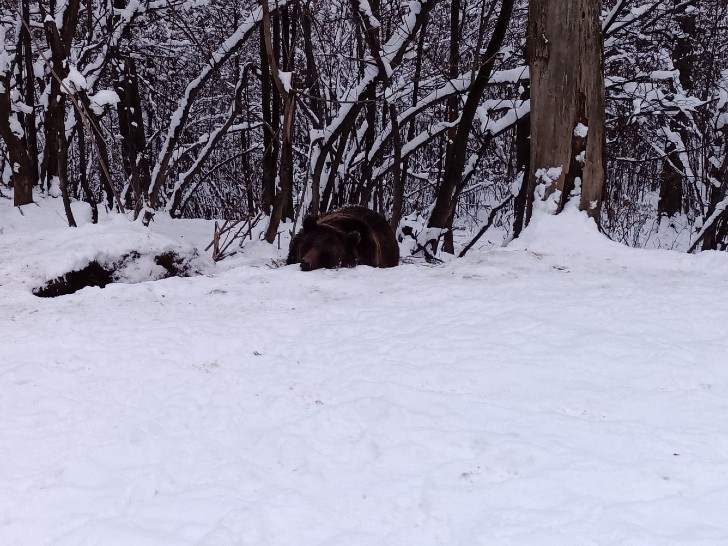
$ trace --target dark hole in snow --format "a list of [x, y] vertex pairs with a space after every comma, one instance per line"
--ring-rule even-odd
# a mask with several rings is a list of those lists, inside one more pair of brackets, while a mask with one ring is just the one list
[[55, 297], [72, 294], [86, 287], [104, 287], [109, 284], [117, 282], [141, 282], [147, 280], [158, 280], [171, 277], [187, 277], [201, 273], [193, 268], [190, 263], [191, 257], [187, 256], [182, 256], [173, 251], [169, 251], [154, 256], [154, 263], [163, 269], [155, 271], [149, 271], [149, 276], [135, 274], [135, 280], [124, 279], [124, 270], [135, 265], [143, 256], [137, 252], [131, 252], [112, 262], [101, 263], [95, 259], [82, 269], [72, 271], [49, 281], [44, 285], [33, 290], [33, 294], [39, 297]]
[[55, 297], [63, 295], [71, 294], [87, 286], [98, 286], [102, 288], [113, 281], [112, 271], [107, 269], [96, 261], [92, 261], [89, 265], [82, 269], [70, 272], [65, 275], [49, 281], [44, 287], [37, 288], [33, 291], [34, 295], [41, 297]]

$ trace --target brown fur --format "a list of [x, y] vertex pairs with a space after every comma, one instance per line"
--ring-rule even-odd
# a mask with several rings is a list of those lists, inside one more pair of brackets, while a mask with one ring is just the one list
[[385, 219], [379, 214], [364, 207], [351, 205], [315, 217], [309, 215], [304, 220], [302, 229], [292, 239], [287, 260], [288, 264], [300, 263], [303, 270], [312, 270], [322, 268], [352, 267], [356, 265], [368, 265], [374, 267], [393, 267], [399, 264], [399, 248], [394, 233]]

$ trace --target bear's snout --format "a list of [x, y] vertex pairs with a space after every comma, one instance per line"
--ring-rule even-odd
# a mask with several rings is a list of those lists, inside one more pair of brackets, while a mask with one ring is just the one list
[[319, 259], [319, 252], [314, 248], [310, 248], [301, 259], [300, 267], [302, 271], [311, 271], [320, 268]]

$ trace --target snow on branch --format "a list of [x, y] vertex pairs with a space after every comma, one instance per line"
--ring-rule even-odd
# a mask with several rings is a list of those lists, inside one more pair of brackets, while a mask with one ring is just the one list
[[[251, 12], [245, 20], [232, 35], [225, 40], [212, 55], [197, 77], [188, 84], [177, 106], [170, 119], [169, 127], [153, 169], [151, 179], [152, 186], [149, 190], [149, 200], [144, 217], [144, 224], [148, 225], [153, 215], [153, 210], [156, 206], [159, 199], [159, 193], [167, 177], [168, 171], [173, 165], [173, 154], [188, 118], [195, 99], [212, 75], [238, 50], [262, 21], [263, 13], [262, 6]], [[278, 0], [277, 9], [287, 5], [288, 0]]]

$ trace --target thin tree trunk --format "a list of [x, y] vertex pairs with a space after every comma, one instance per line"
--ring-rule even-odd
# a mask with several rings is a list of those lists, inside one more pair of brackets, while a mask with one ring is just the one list
[[0, 77], [0, 137], [5, 142], [10, 162], [14, 167], [11, 172], [11, 180], [14, 190], [14, 206], [20, 206], [32, 203], [32, 190], [34, 183], [32, 176], [31, 158], [28, 152], [25, 135], [18, 135], [13, 129], [12, 119], [20, 114], [15, 112], [12, 107], [10, 82], [13, 70], [8, 70], [5, 76]]
[[[304, 50], [306, 58], [306, 81], [304, 85], [308, 89], [309, 101], [309, 107], [314, 116], [312, 123], [313, 128], [318, 131], [323, 129], [325, 122], [324, 118], [325, 112], [323, 99], [321, 95], [320, 76], [316, 62], [312, 39], [312, 15], [308, 7], [305, 7], [301, 21], [302, 27], [302, 33], [304, 41]], [[319, 207], [321, 199], [320, 177], [311, 177], [311, 194], [310, 213], [316, 215], [319, 211]]]
[[[449, 79], [454, 80], [459, 74], [460, 68], [459, 64], [460, 52], [460, 0], [452, 0], [450, 10], [450, 36], [449, 59]], [[443, 250], [448, 253], [454, 253], [454, 242], [452, 229], [456, 207], [452, 206], [445, 227], [446, 231], [443, 238]], [[460, 97], [457, 95], [452, 95], [447, 102], [447, 114], [449, 123], [454, 123], [458, 117], [458, 113]], [[446, 157], [450, 157], [453, 152], [453, 148], [457, 134], [457, 128], [454, 124], [447, 132], [446, 153]]]
[[[701, 250], [710, 250], [725, 249], [725, 241], [728, 236], [728, 200], [726, 196], [728, 192], [728, 153], [724, 153], [721, 165], [716, 168], [712, 169], [712, 177], [719, 183], [711, 188], [707, 212], [703, 227], [689, 248], [688, 252], [692, 252], [702, 243]], [[728, 125], [721, 130], [724, 139], [728, 140]]]
[[[678, 148], [674, 142], [668, 141], [665, 149], [666, 155], [660, 175], [660, 187], [658, 205], [658, 216], [664, 216], [671, 217], [679, 213], [682, 205], [683, 187], [683, 167]], [[677, 130], [675, 123], [671, 121], [671, 130]]]
[[[666, 156], [660, 178], [660, 191], [658, 205], [658, 215], [670, 217], [679, 213], [682, 207], [684, 180], [684, 166], [681, 157], [681, 151], [673, 139], [669, 139], [665, 148]], [[693, 88], [692, 66], [694, 45], [693, 41], [696, 35], [696, 17], [692, 9], [689, 12], [687, 4], [676, 18], [681, 32], [676, 38], [672, 52], [673, 65], [678, 70], [680, 85], [686, 94], [692, 94]], [[679, 112], [669, 120], [669, 130], [676, 135], [680, 135], [683, 143], [687, 143], [690, 135], [686, 128], [690, 122], [683, 113]]]
[[456, 205], [455, 194], [458, 184], [462, 177], [466, 159], [468, 142], [476, 111], [493, 69], [497, 54], [504, 40], [513, 7], [513, 0], [503, 0], [498, 18], [481, 66], [475, 79], [470, 87], [467, 98], [462, 110], [451, 152], [447, 157], [442, 184], [439, 189], [434, 207], [428, 225], [434, 228], [446, 228]]
[[[151, 176], [148, 160], [145, 156], [147, 145], [137, 71], [135, 61], [128, 53], [122, 58], [117, 59], [117, 66], [122, 69], [118, 71], [116, 90], [120, 99], [117, 105], [117, 111], [119, 122], [119, 131], [121, 135], [121, 149], [125, 174], [130, 181], [134, 196], [134, 209], [137, 216], [141, 210], [145, 201], [149, 197], [145, 194], [151, 183]], [[109, 209], [113, 206], [112, 197], [109, 193], [108, 200]], [[113, 182], [104, 180], [104, 186], [110, 186]], [[120, 75], [123, 69], [123, 77]]]
[[94, 196], [89, 184], [87, 173], [87, 165], [86, 142], [84, 128], [82, 121], [78, 120], [76, 124], [76, 131], [78, 135], [79, 167], [79, 176], [80, 184], [84, 193], [84, 200], [90, 205], [92, 213], [92, 223], [98, 223], [98, 207]]
[[43, 21], [48, 43], [50, 47], [53, 71], [53, 76], [51, 80], [46, 119], [46, 145], [49, 150], [46, 176], [49, 188], [53, 181], [57, 181], [60, 189], [69, 226], [75, 227], [76, 225], [70, 205], [70, 200], [68, 192], [68, 144], [65, 127], [65, 90], [62, 91], [61, 81], [68, 76], [67, 60], [78, 20], [79, 0], [71, 0], [66, 7], [63, 17], [63, 27], [60, 33], [53, 19], [48, 17]]
[[271, 27], [271, 17], [268, 0], [262, 0], [262, 24], [265, 52], [267, 56], [268, 65], [277, 93], [283, 99], [283, 125], [281, 129], [281, 162], [279, 174], [279, 187], [274, 200], [267, 229], [265, 235], [265, 240], [270, 243], [274, 242], [280, 222], [284, 216], [286, 205], [289, 201], [292, 190], [293, 174], [293, 141], [295, 105], [295, 96], [292, 84], [288, 89], [282, 80], [278, 67], [277, 54], [274, 44]]
[[[529, 114], [521, 118], [516, 125], [516, 175], [520, 180], [519, 192], [514, 197], [514, 219], [513, 236], [518, 237], [528, 221], [526, 214], [533, 197], [528, 195], [528, 179], [530, 172], [530, 122], [531, 118]], [[520, 96], [521, 100], [528, 100], [530, 97], [530, 81], [522, 81], [523, 91]]]
[[22, 0], [22, 16], [24, 22], [20, 30], [23, 47], [23, 58], [25, 73], [25, 103], [31, 111], [25, 115], [25, 128], [27, 149], [31, 160], [30, 171], [33, 185], [39, 184], [38, 155], [38, 144], [35, 105], [35, 78], [33, 66], [33, 62], [31, 36], [27, 29], [30, 28], [30, 15], [29, 0]]
[[275, 133], [273, 128], [274, 124], [272, 110], [273, 94], [268, 56], [266, 49], [264, 29], [261, 25], [260, 32], [261, 91], [261, 99], [263, 123], [262, 127], [263, 137], [263, 147], [261, 187], [261, 208], [266, 215], [270, 215], [275, 195], [275, 180], [276, 174], [274, 148]]
[[285, 98], [284, 107], [284, 115], [282, 131], [280, 181], [280, 185], [274, 201], [269, 224], [265, 236], [265, 240], [270, 243], [274, 242], [277, 235], [277, 231], [281, 221], [284, 216], [284, 208], [286, 203], [290, 198], [292, 190], [293, 166], [293, 137], [295, 105], [295, 96], [292, 94]]
[[[396, 230], [401, 220], [404, 213], [404, 196], [409, 166], [409, 159], [405, 159], [402, 163], [400, 175], [394, 178], [392, 216], [390, 223], [393, 230]], [[419, 99], [419, 91], [422, 65], [422, 61], [424, 57], [424, 51], [426, 32], [429, 16], [425, 14], [417, 45], [417, 51], [415, 59], [415, 67], [413, 80], [412, 107], [416, 106]], [[415, 135], [416, 127], [414, 118], [410, 121], [407, 133], [407, 142], [412, 141]], [[394, 145], [399, 147], [401, 160], [401, 143]]]

